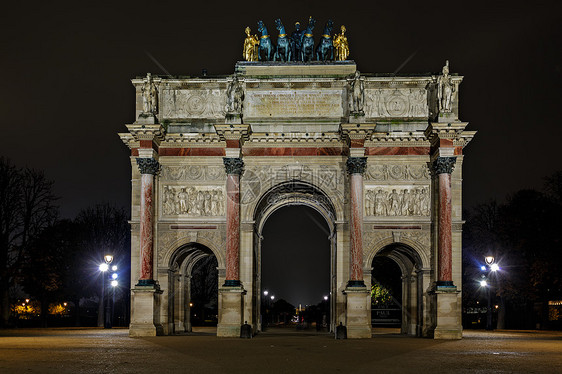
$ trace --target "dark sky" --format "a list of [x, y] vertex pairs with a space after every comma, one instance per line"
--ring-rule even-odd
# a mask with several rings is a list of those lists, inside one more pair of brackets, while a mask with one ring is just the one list
[[562, 159], [558, 152], [562, 135], [560, 120], [562, 73], [562, 11], [559, 1], [472, 1], [468, 2], [394, 1], [263, 1], [100, 2], [11, 2], [4, 4], [0, 17], [0, 70], [2, 74], [2, 87], [0, 91], [1, 155], [11, 158], [15, 163], [45, 170], [49, 178], [55, 181], [55, 191], [60, 197], [61, 215], [71, 218], [81, 209], [97, 202], [109, 201], [128, 207], [130, 196], [130, 174], [129, 153], [116, 134], [126, 131], [125, 124], [134, 121], [134, 91], [129, 79], [147, 73], [164, 74], [148, 53], [173, 75], [199, 75], [203, 67], [211, 74], [232, 74], [235, 64], [241, 57], [244, 29], [248, 24], [256, 33], [256, 22], [262, 19], [275, 36], [274, 19], [280, 17], [291, 33], [294, 21], [305, 22], [310, 14], [318, 20], [317, 28], [322, 28], [327, 19], [332, 18], [336, 27], [346, 24], [352, 57], [362, 72], [393, 72], [411, 57], [400, 73], [439, 72], [445, 61], [450, 60], [451, 71], [466, 76], [460, 90], [460, 117], [479, 133], [465, 150], [464, 195], [466, 205], [471, 206], [495, 198], [503, 199], [507, 194], [522, 188], [540, 188], [544, 177], [562, 168]]
[[450, 59], [451, 71], [466, 76], [460, 90], [462, 120], [471, 122], [468, 128], [479, 132], [467, 149], [464, 172], [465, 201], [468, 206], [527, 187], [540, 187], [544, 176], [562, 168], [562, 158], [558, 154], [562, 132], [558, 113], [561, 101], [562, 65], [561, 60], [562, 20], [560, 2], [471, 1], [463, 5], [452, 2], [341, 1], [336, 3], [306, 1], [262, 2], [242, 1], [123, 2], [105, 3], [97, 1], [86, 5], [81, 2], [21, 2], [4, 5], [0, 21], [2, 89], [0, 93], [2, 142], [0, 153], [16, 163], [46, 170], [48, 177], [54, 180], [63, 216], [71, 217], [82, 208], [97, 202], [109, 200], [125, 206], [129, 205], [130, 171], [127, 149], [115, 134], [126, 130], [124, 125], [133, 121], [133, 89], [129, 79], [138, 75], [165, 73], [145, 54], [150, 53], [173, 75], [199, 75], [203, 67], [211, 74], [230, 74], [241, 54], [244, 29], [248, 24], [255, 32], [257, 20], [262, 19], [274, 35], [274, 19], [280, 16], [291, 33], [294, 20], [304, 21], [313, 14], [320, 29], [328, 18], [333, 18], [336, 27], [347, 25], [352, 57], [363, 72], [394, 72], [410, 55], [415, 54], [402, 69], [402, 73], [439, 72], [446, 59]]

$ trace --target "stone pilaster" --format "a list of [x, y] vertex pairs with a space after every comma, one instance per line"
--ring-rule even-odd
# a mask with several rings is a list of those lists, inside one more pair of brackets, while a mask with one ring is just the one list
[[439, 198], [438, 215], [438, 260], [437, 283], [437, 287], [454, 287], [452, 279], [452, 234], [451, 175], [456, 161], [456, 157], [437, 157], [433, 162], [433, 172], [437, 175], [439, 188], [438, 194]]

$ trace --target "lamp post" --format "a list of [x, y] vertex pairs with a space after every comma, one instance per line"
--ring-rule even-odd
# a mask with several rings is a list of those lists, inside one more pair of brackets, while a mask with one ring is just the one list
[[[112, 277], [111, 285], [112, 287], [112, 293], [111, 312], [110, 323], [110, 327], [112, 327], [114, 319], [114, 315], [115, 295], [115, 290], [118, 285], [118, 274], [113, 272]], [[117, 270], [117, 266], [113, 266], [112, 270]]]
[[481, 287], [486, 287], [487, 297], [486, 323], [486, 330], [493, 331], [492, 320], [492, 311], [491, 292], [490, 275], [500, 269], [499, 267], [495, 262], [494, 256], [489, 255], [485, 257], [485, 262], [487, 266], [482, 266], [481, 269], [483, 271], [488, 271], [486, 276], [483, 275], [484, 279], [480, 283]]
[[[99, 265], [99, 269], [102, 275], [102, 286], [100, 303], [100, 307], [98, 311], [98, 327], [111, 328], [111, 326], [108, 326], [108, 304], [106, 307], [105, 296], [105, 272], [109, 270], [109, 266], [113, 260], [113, 256], [108, 254], [104, 256], [104, 263]], [[105, 309], [105, 319], [104, 316], [104, 307]]]

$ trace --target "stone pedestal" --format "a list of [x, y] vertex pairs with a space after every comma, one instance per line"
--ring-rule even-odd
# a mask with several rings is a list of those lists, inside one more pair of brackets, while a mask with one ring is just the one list
[[240, 330], [243, 323], [244, 325], [243, 316], [243, 297], [246, 291], [241, 287], [221, 287], [219, 290], [219, 304], [218, 308], [219, 312], [218, 316], [217, 335], [219, 337], [240, 337]]
[[434, 331], [434, 339], [462, 339], [462, 325], [460, 319], [460, 306], [458, 292], [455, 287], [438, 287], [437, 291], [434, 292], [436, 311], [436, 327]]
[[347, 296], [347, 311], [346, 320], [347, 334], [348, 338], [371, 338], [372, 334], [370, 310], [370, 291], [365, 287], [347, 287], [344, 292]]
[[162, 291], [152, 286], [136, 286], [132, 290], [131, 322], [129, 328], [129, 335], [132, 337], [152, 336], [163, 335], [163, 328], [159, 321], [160, 299]]

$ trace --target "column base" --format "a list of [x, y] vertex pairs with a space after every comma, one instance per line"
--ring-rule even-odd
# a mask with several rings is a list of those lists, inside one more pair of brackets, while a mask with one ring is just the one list
[[347, 296], [346, 319], [347, 337], [351, 339], [371, 338], [372, 334], [370, 310], [370, 291], [363, 285], [362, 287], [356, 286], [347, 287], [344, 292]]
[[132, 289], [131, 320], [129, 327], [129, 336], [134, 337], [154, 336], [163, 335], [163, 327], [160, 322], [160, 314], [159, 316], [161, 297], [162, 291], [156, 285], [146, 286], [137, 285]]
[[224, 286], [219, 289], [219, 310], [217, 330], [217, 337], [240, 337], [241, 327], [244, 323], [243, 318], [243, 296], [246, 292], [242, 286], [234, 287], [228, 287]]
[[434, 291], [436, 316], [435, 315], [436, 326], [433, 335], [434, 339], [458, 340], [462, 338], [462, 326], [460, 318], [461, 313], [458, 292], [455, 286], [451, 286], [443, 287], [437, 286], [437, 290]]

